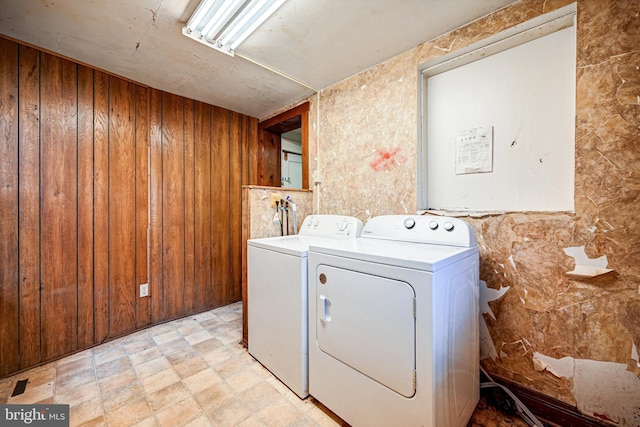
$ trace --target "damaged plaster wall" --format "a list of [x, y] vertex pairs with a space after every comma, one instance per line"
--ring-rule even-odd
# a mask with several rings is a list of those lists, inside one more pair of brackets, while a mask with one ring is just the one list
[[[640, 207], [640, 3], [636, 0], [577, 0], [577, 24], [575, 213], [510, 213], [467, 218], [477, 231], [481, 254], [481, 278], [486, 284], [484, 319], [485, 336], [483, 365], [488, 371], [578, 407], [584, 413], [613, 425], [640, 426], [640, 372], [637, 353], [640, 346], [640, 230], [636, 218]], [[566, 0], [523, 0], [484, 18], [439, 37], [339, 83], [310, 98], [310, 176], [319, 172], [314, 211], [354, 215], [365, 221], [375, 215], [416, 212], [417, 94], [418, 67], [426, 62], [518, 24], [571, 3]], [[565, 361], [565, 375], [556, 375], [540, 363], [541, 359]], [[585, 378], [608, 383], [607, 394], [620, 402], [614, 405]]]

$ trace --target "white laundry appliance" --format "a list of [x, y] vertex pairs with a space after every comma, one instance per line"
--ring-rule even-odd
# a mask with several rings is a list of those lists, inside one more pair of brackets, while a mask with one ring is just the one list
[[362, 228], [362, 221], [354, 217], [335, 215], [313, 215], [307, 217], [300, 228], [299, 234], [277, 237], [248, 240], [247, 251], [248, 281], [247, 285], [248, 347], [249, 353], [269, 370], [301, 398], [308, 396], [308, 308], [307, 257], [309, 245], [324, 246], [344, 240], [352, 240], [360, 235]]
[[340, 247], [310, 246], [309, 254], [309, 393], [354, 427], [394, 426], [455, 427], [466, 426], [479, 400], [479, 255], [474, 231], [468, 223], [456, 218], [390, 215], [371, 218], [364, 226], [361, 238]]

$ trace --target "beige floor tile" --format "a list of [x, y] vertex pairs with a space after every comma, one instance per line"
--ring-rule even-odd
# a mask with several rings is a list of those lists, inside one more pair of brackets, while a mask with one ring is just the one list
[[193, 395], [196, 400], [200, 405], [201, 408], [208, 414], [216, 407], [228, 401], [236, 396], [232, 389], [223, 380]]
[[9, 391], [9, 395], [7, 399], [7, 403], [12, 404], [24, 404], [40, 402], [50, 398], [54, 396], [54, 382], [50, 382], [34, 387], [30, 388], [28, 384], [25, 393], [12, 397], [9, 396], [13, 392], [13, 388]]
[[95, 370], [97, 378], [100, 379], [124, 372], [133, 371], [132, 366], [129, 360], [125, 355], [123, 357], [106, 362], [100, 365], [97, 365]]
[[162, 357], [162, 354], [153, 341], [150, 341], [153, 343], [153, 347], [148, 348], [135, 353], [130, 355], [129, 359], [131, 363], [134, 367], [156, 359]]
[[288, 426], [303, 417], [303, 414], [292, 405], [288, 400], [282, 398], [271, 403], [257, 413], [258, 416], [267, 426], [274, 427]]
[[0, 404], [6, 404], [8, 399], [12, 393], [12, 388], [9, 389], [3, 388], [5, 386], [0, 385]]
[[187, 398], [171, 405], [156, 413], [156, 417], [160, 426], [173, 427], [179, 427], [184, 426], [196, 419], [204, 415], [199, 406], [193, 398]]
[[199, 325], [197, 326], [200, 326], [201, 330], [184, 336], [185, 340], [192, 345], [199, 344], [197, 343], [203, 342], [212, 338], [213, 338], [213, 336], [208, 330], [204, 329]]
[[265, 381], [268, 383], [281, 394], [285, 396], [294, 395], [295, 395], [287, 386], [274, 376], [269, 376]]
[[124, 348], [126, 352], [130, 357], [144, 350], [150, 349], [156, 346], [155, 342], [147, 335], [145, 335], [136, 340], [124, 343]]
[[311, 395], [304, 399], [302, 399], [295, 394], [296, 393], [292, 393], [285, 396], [286, 399], [300, 411], [304, 413], [310, 410], [316, 406], [315, 401]]
[[192, 318], [200, 323], [213, 318], [217, 318], [217, 316], [211, 311], [205, 311], [192, 316]]
[[226, 322], [216, 316], [213, 317], [204, 321], [200, 322], [203, 327], [208, 330], [211, 330], [219, 327], [226, 324]]
[[216, 338], [224, 344], [227, 345], [231, 344], [236, 343], [242, 339], [242, 333], [239, 331], [235, 330], [231, 330], [223, 333], [216, 333]]
[[157, 345], [159, 345], [173, 341], [178, 339], [182, 339], [182, 335], [179, 332], [172, 328], [171, 330], [159, 335], [154, 335], [152, 338]]
[[147, 328], [148, 334], [149, 336], [153, 338], [153, 337], [164, 334], [168, 332], [174, 331], [175, 329], [171, 323], [172, 322], [167, 322], [169, 323], [165, 323], [153, 326], [148, 329]]
[[96, 381], [92, 381], [92, 382], [75, 387], [60, 388], [56, 385], [54, 392], [54, 403], [68, 404], [72, 407], [76, 406], [82, 403], [100, 396], [98, 384]]
[[147, 399], [153, 412], [158, 412], [174, 403], [187, 398], [192, 398], [190, 393], [181, 382], [176, 382], [166, 387], [151, 393], [147, 393]]
[[226, 378], [226, 381], [236, 393], [240, 393], [248, 389], [262, 381], [262, 378], [257, 374], [251, 370], [246, 368], [246, 364], [244, 369], [231, 376]]
[[206, 415], [203, 415], [191, 421], [187, 424], [186, 423], [185, 427], [212, 427], [210, 426], [216, 427], [209, 419]]
[[102, 394], [106, 394], [123, 387], [137, 382], [137, 377], [132, 367], [129, 369], [98, 380], [99, 387]]
[[121, 358], [126, 357], [125, 351], [121, 341], [118, 341], [117, 346], [116, 344], [112, 344], [104, 349], [100, 347], [94, 349], [94, 359], [96, 366], [109, 362], [113, 360]]
[[247, 369], [246, 365], [240, 358], [231, 356], [231, 357], [218, 364], [212, 366], [214, 370], [220, 374], [224, 378], [234, 375], [242, 371]]
[[164, 355], [160, 357], [141, 364], [134, 367], [135, 371], [139, 378], [145, 378], [167, 369], [171, 368], [171, 365]]
[[147, 377], [141, 378], [140, 380], [146, 393], [149, 394], [153, 393], [175, 383], [179, 382], [180, 378], [176, 372], [171, 368], [169, 368], [156, 373]]
[[154, 427], [158, 425], [154, 416], [150, 417], [146, 418], [143, 420], [132, 425], [131, 427]]
[[261, 381], [261, 382], [241, 393], [240, 395], [245, 402], [252, 411], [257, 412], [282, 397], [281, 394], [265, 381]]
[[55, 368], [55, 372], [58, 377], [61, 377], [76, 372], [94, 368], [92, 354], [89, 352], [84, 352], [84, 357], [79, 358], [75, 358], [71, 360], [62, 359], [56, 364]]
[[201, 353], [201, 357], [211, 366], [217, 365], [227, 360], [233, 356], [231, 350], [226, 347], [220, 347], [220, 348], [210, 351], [206, 353]]
[[206, 413], [214, 426], [218, 427], [231, 427], [240, 423], [251, 416], [253, 414], [240, 398], [235, 397], [235, 398], [230, 399], [220, 405], [214, 407]]
[[185, 385], [194, 395], [201, 391], [202, 391], [213, 385], [223, 381], [222, 377], [211, 368], [207, 367], [207, 368], [193, 375], [182, 380]]
[[204, 328], [197, 320], [192, 317], [188, 317], [190, 318], [186, 318], [181, 322], [174, 324], [174, 326], [181, 335], [186, 336], [202, 331]]
[[69, 420], [71, 425], [76, 426], [91, 422], [96, 423], [104, 423], [104, 412], [100, 397], [97, 397], [70, 408]]
[[251, 366], [251, 370], [263, 379], [265, 379], [270, 378], [273, 374], [267, 369], [262, 365], [258, 363]]
[[158, 347], [163, 354], [169, 361], [172, 364], [178, 363], [182, 360], [190, 357], [199, 356], [199, 353], [187, 342], [183, 338], [162, 345]]
[[75, 362], [77, 360], [87, 358], [87, 357], [92, 358], [93, 356], [93, 348], [90, 348], [71, 355], [57, 361], [50, 364], [56, 366], [56, 367]]
[[[46, 365], [32, 369], [25, 373], [24, 378], [18, 378], [21, 379], [28, 379], [27, 388], [31, 388], [35, 387], [55, 381], [57, 373], [56, 367], [54, 363], [51, 363]], [[12, 386], [15, 386], [16, 381], [14, 381]], [[10, 391], [13, 392], [13, 389]]]
[[143, 329], [136, 332], [134, 332], [122, 338], [122, 341], [124, 345], [130, 344], [131, 343], [149, 338], [149, 330], [147, 329]]
[[103, 395], [102, 396], [102, 404], [106, 412], [111, 412], [116, 410], [129, 403], [145, 396], [145, 392], [140, 382], [137, 381]]
[[93, 368], [87, 368], [82, 370], [74, 371], [70, 371], [63, 375], [57, 375], [55, 380], [56, 384], [56, 389], [75, 388], [96, 381], [96, 374]]
[[242, 423], [238, 424], [238, 427], [264, 427], [265, 425], [258, 417], [257, 415], [252, 415], [252, 416], [243, 421]]
[[145, 397], [139, 399], [131, 402], [113, 411], [106, 412], [105, 416], [109, 427], [129, 427], [154, 415], [151, 410]]
[[173, 367], [177, 374], [182, 378], [186, 378], [191, 376], [205, 369], [209, 368], [208, 364], [199, 356], [196, 351], [195, 356], [191, 356], [172, 364]]
[[313, 408], [305, 413], [305, 415], [315, 422], [318, 426], [323, 427], [331, 427], [346, 426], [347, 424], [335, 415], [322, 406], [321, 405]]
[[302, 415], [302, 416], [298, 418], [293, 422], [286, 427], [317, 427], [318, 425], [317, 423], [310, 418], [305, 415]]
[[218, 349], [224, 346], [223, 344], [215, 338], [210, 339], [193, 345], [194, 349], [198, 351], [201, 355]]

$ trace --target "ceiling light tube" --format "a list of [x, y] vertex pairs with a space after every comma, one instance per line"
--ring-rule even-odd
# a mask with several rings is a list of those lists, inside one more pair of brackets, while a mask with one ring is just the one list
[[224, 26], [235, 14], [240, 8], [242, 6], [243, 0], [224, 0], [224, 2], [215, 12], [211, 18], [206, 24], [201, 31], [201, 36], [205, 37], [208, 40], [212, 40]]
[[182, 29], [183, 34], [193, 39], [230, 55], [234, 55], [233, 51], [271, 15], [283, 4], [286, 0], [202, 0], [187, 24]]
[[263, 13], [251, 22], [249, 24], [244, 31], [239, 34], [234, 40], [229, 42], [229, 47], [233, 50], [237, 47], [250, 35], [270, 16], [283, 4], [285, 0], [277, 0], [273, 1]]
[[216, 0], [203, 0], [199, 5], [189, 20], [186, 27], [189, 32], [193, 32], [199, 26], [203, 19], [212, 7]]
[[257, 0], [248, 3], [240, 13], [230, 24], [225, 30], [220, 37], [220, 42], [224, 45], [228, 44], [239, 31], [245, 29], [243, 28], [254, 20], [260, 18], [260, 16], [256, 16], [261, 9], [267, 2], [269, 0]]

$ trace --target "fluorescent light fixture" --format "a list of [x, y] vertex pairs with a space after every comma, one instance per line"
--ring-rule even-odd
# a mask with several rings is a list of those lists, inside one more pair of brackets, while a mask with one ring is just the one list
[[187, 23], [182, 29], [182, 33], [186, 36], [216, 49], [234, 57], [234, 50], [270, 16], [283, 4], [285, 0], [202, 0]]

